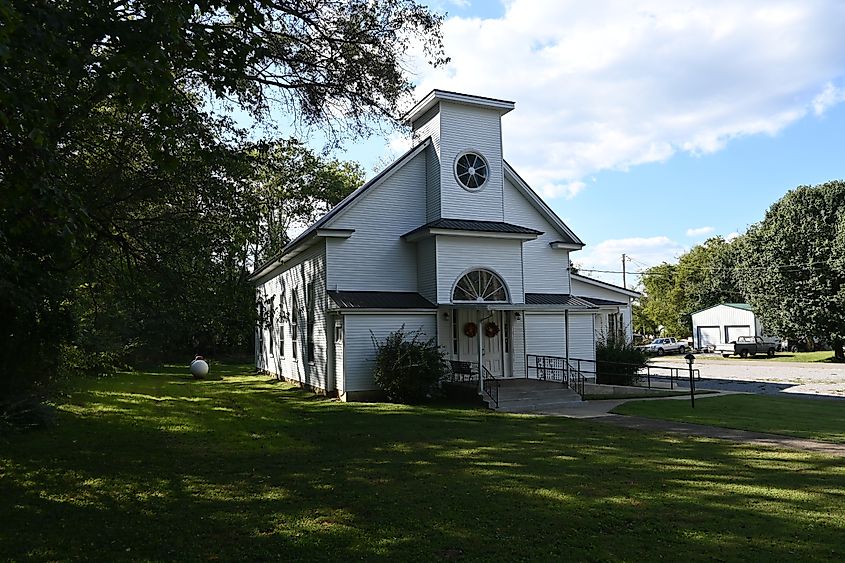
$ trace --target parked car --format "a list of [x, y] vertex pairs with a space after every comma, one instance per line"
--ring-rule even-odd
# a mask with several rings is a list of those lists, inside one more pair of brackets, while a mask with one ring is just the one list
[[739, 336], [735, 342], [716, 345], [716, 351], [724, 357], [728, 357], [732, 355], [737, 355], [743, 358], [765, 353], [769, 356], [774, 356], [777, 346], [776, 339], [771, 339], [767, 340], [759, 336]]
[[675, 353], [684, 354], [687, 349], [686, 341], [678, 340], [673, 337], [664, 337], [662, 338], [658, 338], [646, 345], [638, 347], [647, 353], [661, 355], [669, 353]]

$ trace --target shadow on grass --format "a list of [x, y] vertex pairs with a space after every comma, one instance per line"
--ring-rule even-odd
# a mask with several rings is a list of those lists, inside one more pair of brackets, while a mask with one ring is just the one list
[[71, 395], [62, 408], [62, 425], [54, 431], [16, 437], [0, 448], [0, 519], [4, 522], [1, 558], [234, 560], [291, 559], [316, 560], [361, 559], [424, 560], [460, 557], [472, 560], [628, 560], [690, 558], [753, 559], [841, 559], [845, 554], [841, 541], [845, 525], [845, 465], [838, 459], [705, 440], [651, 435], [560, 418], [506, 415], [447, 405], [420, 407], [368, 404], [352, 405], [319, 398], [262, 376], [244, 376], [234, 372], [219, 381], [189, 382], [179, 373], [127, 374]]

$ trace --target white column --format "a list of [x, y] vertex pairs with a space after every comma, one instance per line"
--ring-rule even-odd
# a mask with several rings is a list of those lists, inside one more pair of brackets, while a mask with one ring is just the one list
[[478, 326], [476, 335], [478, 339], [478, 361], [479, 383], [479, 394], [483, 395], [484, 391], [483, 386], [482, 365], [483, 359], [483, 346], [482, 337], [483, 333], [482, 320], [483, 310], [479, 309], [478, 312]]

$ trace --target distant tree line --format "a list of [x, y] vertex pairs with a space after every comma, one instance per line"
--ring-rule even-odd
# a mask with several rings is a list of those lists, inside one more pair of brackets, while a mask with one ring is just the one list
[[691, 333], [691, 313], [724, 302], [748, 302], [769, 333], [791, 338], [822, 338], [830, 344], [838, 361], [845, 361], [843, 346], [845, 339], [845, 181], [832, 181], [816, 186], [801, 186], [789, 192], [768, 210], [763, 220], [751, 226], [746, 233], [731, 241], [715, 237], [683, 254], [677, 264], [663, 263], [646, 270], [642, 278], [644, 295], [634, 309], [634, 330], [654, 334], [660, 326], [669, 334], [688, 337]]
[[298, 141], [241, 129], [226, 114], [209, 109], [223, 103], [264, 122], [277, 110], [304, 127], [318, 127], [331, 143], [365, 134], [395, 117], [412, 89], [402, 64], [413, 40], [421, 39], [432, 65], [445, 62], [440, 37], [442, 18], [411, 0], [251, 0], [246, 2], [161, 0], [10, 0], [0, 3], [0, 395], [69, 369], [97, 372], [119, 362], [189, 356], [194, 352], [242, 352], [252, 349], [255, 293], [245, 279], [254, 264], [277, 251], [286, 242], [289, 225], [308, 222], [344, 197], [363, 180], [360, 168], [317, 155]]

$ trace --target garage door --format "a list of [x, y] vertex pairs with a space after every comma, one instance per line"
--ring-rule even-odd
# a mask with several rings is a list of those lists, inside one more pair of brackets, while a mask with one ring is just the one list
[[749, 336], [752, 334], [750, 326], [725, 326], [726, 336], [726, 342], [732, 342], [736, 341], [739, 336]]
[[720, 343], [720, 333], [721, 335], [720, 327], [716, 326], [711, 326], [707, 327], [701, 326], [697, 328], [698, 332], [697, 339], [698, 342], [697, 347], [702, 349], [714, 346]]

